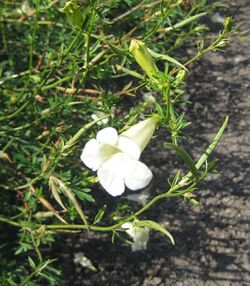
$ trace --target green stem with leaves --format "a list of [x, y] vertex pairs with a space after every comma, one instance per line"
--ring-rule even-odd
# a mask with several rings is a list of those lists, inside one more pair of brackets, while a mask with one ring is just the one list
[[[187, 193], [192, 191], [200, 180], [204, 178], [205, 175], [203, 175], [199, 178], [194, 177], [192, 173], [188, 172], [179, 182], [172, 185], [168, 191], [155, 197], [143, 207], [141, 209], [127, 217], [122, 219], [121, 221], [113, 225], [109, 226], [81, 225], [74, 224], [72, 225], [45, 225], [45, 229], [50, 230], [56, 230], [60, 229], [69, 230], [75, 229], [77, 230], [81, 229], [85, 229], [97, 231], [113, 231], [120, 227], [124, 223], [132, 220], [146, 211], [151, 207], [157, 202], [162, 199], [173, 197], [183, 196]], [[217, 145], [228, 123], [228, 117], [226, 117], [223, 124], [214, 138], [212, 142], [206, 150], [201, 156], [196, 164], [196, 168], [200, 169], [207, 160]], [[24, 225], [20, 223], [14, 222], [5, 218], [0, 217], [0, 221], [13, 225], [17, 227], [24, 227]], [[36, 229], [42, 225], [34, 224], [34, 226], [29, 229]], [[184, 186], [188, 186], [186, 188], [182, 189]]]

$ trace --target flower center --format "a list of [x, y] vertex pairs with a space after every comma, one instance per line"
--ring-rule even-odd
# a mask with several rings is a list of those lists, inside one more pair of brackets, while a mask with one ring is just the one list
[[121, 152], [116, 146], [108, 144], [102, 144], [100, 151], [101, 155], [102, 158], [103, 156], [104, 161], [108, 160], [109, 159], [115, 154], [119, 152]]

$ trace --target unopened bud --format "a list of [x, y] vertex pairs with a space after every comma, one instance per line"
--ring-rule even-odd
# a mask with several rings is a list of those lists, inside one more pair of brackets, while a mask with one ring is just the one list
[[77, 26], [81, 28], [83, 23], [83, 16], [81, 11], [77, 3], [77, 0], [71, 0], [67, 2], [66, 2], [65, 6], [60, 10], [64, 13], [65, 13], [69, 21], [72, 25]]
[[231, 32], [233, 29], [233, 22], [232, 17], [227, 17], [226, 19], [225, 17], [224, 23], [224, 27], [227, 32]]
[[176, 79], [175, 77], [175, 82], [176, 86], [177, 86], [183, 82], [185, 80], [187, 73], [185, 70], [180, 70], [177, 74]]
[[154, 79], [159, 71], [155, 63], [153, 58], [145, 44], [141, 41], [133, 39], [131, 42], [129, 50], [133, 55], [135, 59], [137, 62], [146, 73], [150, 79]]

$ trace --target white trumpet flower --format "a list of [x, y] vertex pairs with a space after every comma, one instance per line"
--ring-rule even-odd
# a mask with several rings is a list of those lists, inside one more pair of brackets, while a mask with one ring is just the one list
[[86, 143], [86, 144], [81, 155], [81, 159], [85, 165], [94, 171], [97, 171], [97, 175], [101, 184], [108, 193], [113, 196], [121, 195], [124, 191], [126, 186], [132, 190], [137, 190], [146, 187], [150, 182], [152, 178], [152, 173], [148, 167], [143, 163], [139, 161], [140, 155], [150, 140], [153, 134], [159, 119], [156, 115], [132, 126], [126, 131], [119, 135], [115, 129], [111, 127], [104, 128], [97, 133], [96, 139], [92, 139]]
[[139, 227], [132, 224], [134, 223], [128, 222], [121, 225], [121, 226], [132, 239], [133, 237], [132, 249], [133, 251], [137, 251], [144, 250], [147, 248], [147, 244], [149, 239], [149, 233], [150, 229], [147, 227]]

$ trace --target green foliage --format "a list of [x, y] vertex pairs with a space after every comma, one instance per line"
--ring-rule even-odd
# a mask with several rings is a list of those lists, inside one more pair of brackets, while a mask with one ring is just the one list
[[[190, 155], [180, 146], [185, 137], [184, 130], [187, 125], [184, 114], [179, 114], [178, 105], [186, 101], [181, 97], [185, 92], [183, 83], [193, 62], [206, 53], [218, 51], [228, 43], [232, 30], [232, 18], [227, 18], [220, 34], [212, 43], [208, 44], [204, 41], [203, 34], [208, 28], [198, 22], [211, 12], [212, 7], [207, 5], [205, 1], [194, 1], [188, 10], [181, 1], [96, 0], [72, 2], [74, 16], [66, 9], [68, 19], [59, 8], [65, 7], [65, 1], [34, 0], [30, 1], [4, 1], [0, 3], [1, 56], [0, 71], [0, 105], [0, 186], [2, 190], [0, 204], [0, 233], [1, 243], [0, 247], [1, 285], [59, 285], [58, 279], [59, 271], [54, 268], [55, 257], [44, 259], [41, 247], [50, 247], [56, 239], [56, 230], [88, 229], [98, 231], [111, 231], [116, 235], [122, 223], [133, 220], [159, 200], [168, 197], [179, 196], [196, 203], [192, 194], [198, 182], [204, 179], [207, 173], [214, 169], [214, 161], [208, 161], [209, 157], [219, 140], [226, 126], [226, 121], [212, 143], [195, 165]], [[157, 113], [161, 118], [160, 125], [167, 129], [172, 139], [172, 143], [166, 143], [185, 161], [190, 172], [181, 177], [181, 170], [177, 173], [168, 190], [153, 199], [139, 210], [132, 212], [126, 203], [119, 203], [110, 210], [108, 202], [102, 203], [99, 210], [91, 209], [98, 200], [98, 191], [97, 178], [80, 163], [79, 155], [86, 141], [94, 137], [100, 125], [110, 125], [122, 131], [141, 118]], [[129, 44], [132, 39], [138, 39], [144, 42], [159, 70], [148, 79], [129, 51]], [[181, 54], [186, 43], [197, 42], [197, 53], [191, 60]], [[170, 233], [156, 222], [145, 220], [137, 224], [163, 232], [175, 243]], [[146, 93], [155, 96], [153, 101], [145, 101], [142, 96]], [[98, 120], [91, 120], [93, 114], [97, 116]], [[114, 217], [120, 218], [113, 222]]]

